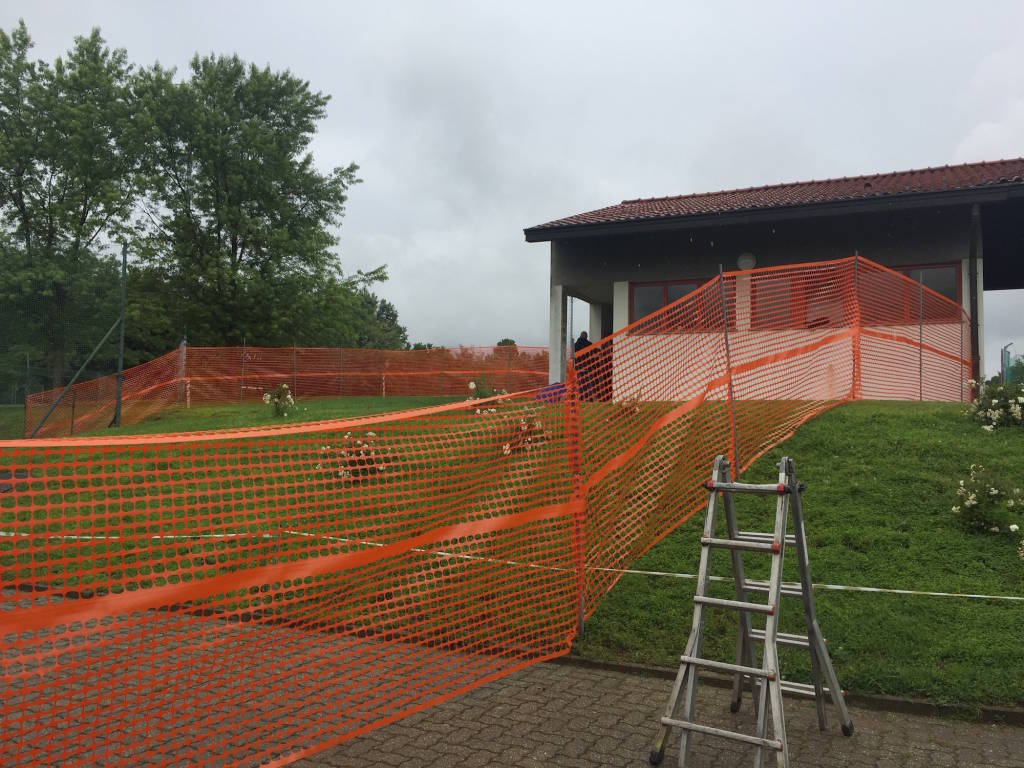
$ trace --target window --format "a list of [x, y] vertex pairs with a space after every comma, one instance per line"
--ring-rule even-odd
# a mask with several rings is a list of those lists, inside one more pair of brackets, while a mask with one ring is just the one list
[[960, 295], [960, 275], [959, 265], [951, 264], [931, 266], [906, 268], [898, 270], [915, 282], [919, 281], [926, 287], [947, 298], [959, 304], [961, 300]]
[[778, 275], [763, 274], [754, 276], [752, 281], [751, 302], [751, 329], [782, 329], [802, 326], [803, 302], [802, 292], [789, 274]]
[[699, 287], [704, 281], [691, 280], [683, 281], [648, 283], [630, 283], [630, 323], [638, 320], [687, 295]]

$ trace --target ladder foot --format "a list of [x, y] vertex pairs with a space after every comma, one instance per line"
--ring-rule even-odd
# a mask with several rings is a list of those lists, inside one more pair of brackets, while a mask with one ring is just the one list
[[664, 749], [660, 750], [652, 750], [649, 755], [649, 760], [650, 764], [656, 766], [660, 764], [663, 759], [664, 755]]
[[841, 726], [841, 730], [844, 736], [849, 737], [853, 735], [854, 731], [854, 726], [852, 722], [848, 724], [844, 724]]

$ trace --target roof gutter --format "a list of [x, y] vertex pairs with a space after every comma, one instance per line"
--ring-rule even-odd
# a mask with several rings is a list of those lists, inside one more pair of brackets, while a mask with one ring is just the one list
[[548, 227], [541, 226], [524, 229], [525, 242], [541, 242], [588, 237], [633, 234], [713, 226], [740, 225], [795, 219], [923, 208], [936, 205], [967, 205], [1000, 202], [1013, 197], [1024, 197], [1024, 184], [1015, 182], [972, 189], [887, 195], [871, 198], [731, 211], [708, 214], [641, 219], [626, 221], [568, 225]]

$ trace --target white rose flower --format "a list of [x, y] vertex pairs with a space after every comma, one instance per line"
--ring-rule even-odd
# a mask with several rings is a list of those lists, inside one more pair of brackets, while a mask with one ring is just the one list
[[1015, 524], [1011, 524], [1009, 527], [1010, 532], [1011, 532], [1015, 533], [1019, 531], [1019, 525]]
[[262, 398], [264, 403], [269, 405], [271, 401], [271, 397], [270, 393], [265, 393]]
[[983, 424], [982, 429], [986, 431], [991, 432], [995, 429], [993, 425], [984, 425]]
[[474, 390], [476, 389], [476, 385], [474, 381], [470, 381], [468, 385], [469, 390]]

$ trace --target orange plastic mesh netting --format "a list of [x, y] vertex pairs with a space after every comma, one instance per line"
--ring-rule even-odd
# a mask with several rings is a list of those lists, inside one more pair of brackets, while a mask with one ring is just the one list
[[858, 258], [727, 275], [578, 354], [564, 386], [357, 420], [190, 435], [52, 439], [0, 442], [0, 562], [1, 764], [6, 765], [285, 764], [523, 667], [568, 652], [581, 611], [589, 614], [625, 567], [702, 505], [704, 480], [714, 454], [725, 451], [745, 466], [804, 421], [839, 403], [859, 397], [961, 399], [970, 357], [961, 308], [886, 269]]
[[[280, 384], [286, 384], [297, 397], [386, 396], [465, 396], [469, 381], [485, 383], [490, 389], [511, 392], [539, 387], [548, 381], [548, 349], [522, 346], [435, 348], [423, 350], [395, 350], [326, 348], [190, 347], [183, 345], [177, 350], [123, 372], [122, 424], [137, 423], [169, 407], [257, 400]], [[111, 421], [115, 410], [117, 378], [115, 374], [73, 385], [36, 435], [41, 437], [67, 435], [104, 429]], [[62, 392], [59, 388], [29, 395], [26, 399], [26, 437], [32, 433]]]

